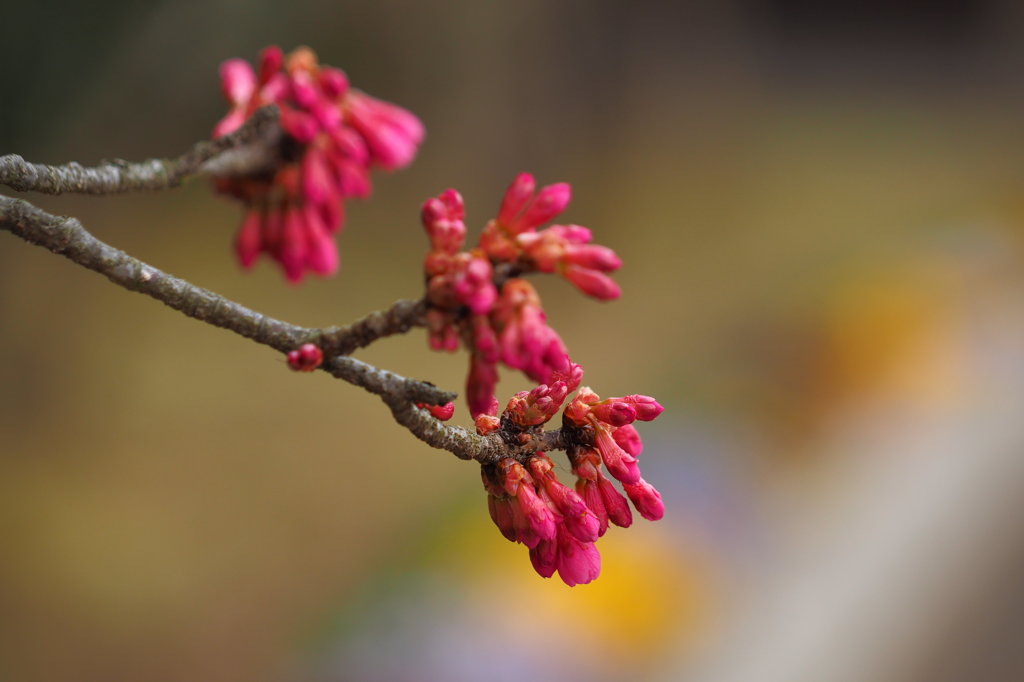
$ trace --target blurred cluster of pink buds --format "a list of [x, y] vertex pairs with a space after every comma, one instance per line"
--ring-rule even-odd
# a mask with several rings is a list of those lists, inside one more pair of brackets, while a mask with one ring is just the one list
[[[633, 420], [651, 421], [664, 409], [653, 398], [635, 395], [601, 401], [590, 389], [583, 387], [563, 411], [563, 427], [575, 443], [593, 442], [596, 446], [576, 445], [567, 450], [577, 479], [575, 492], [558, 481], [550, 458], [538, 451], [521, 463], [510, 457], [482, 467], [482, 476], [492, 520], [507, 539], [527, 545], [534, 568], [543, 578], [557, 573], [568, 586], [587, 583], [598, 577], [601, 558], [594, 544], [611, 523], [625, 528], [632, 524], [632, 515], [625, 496], [601, 473], [602, 460], [612, 476], [620, 480], [629, 499], [644, 518], [657, 521], [665, 511], [659, 493], [641, 478], [635, 460], [642, 447]], [[484, 436], [500, 431], [505, 439], [527, 436], [559, 412], [568, 394], [579, 387], [583, 370], [570, 362], [567, 370], [554, 373], [554, 382], [514, 395], [499, 419], [496, 400], [487, 412], [476, 417], [477, 431]]]
[[320, 65], [313, 50], [301, 46], [285, 57], [279, 47], [271, 46], [261, 51], [258, 75], [244, 59], [230, 59], [220, 66], [221, 87], [231, 109], [212, 131], [215, 138], [235, 130], [260, 107], [274, 103], [280, 109], [280, 124], [285, 136], [281, 151], [282, 162], [262, 175], [217, 178], [216, 190], [235, 197], [246, 205], [246, 213], [236, 239], [236, 254], [243, 267], [249, 268], [261, 252], [266, 252], [281, 265], [289, 282], [299, 282], [307, 270], [322, 275], [332, 274], [338, 267], [338, 254], [333, 238], [344, 222], [344, 199], [367, 197], [371, 190], [369, 171], [374, 165], [389, 170], [405, 166], [412, 160], [425, 132], [420, 121], [410, 112], [349, 87], [348, 77], [339, 69]]
[[432, 245], [424, 263], [429, 308], [427, 319], [430, 344], [433, 349], [455, 351], [461, 341], [471, 354], [466, 393], [473, 417], [486, 412], [494, 396], [498, 362], [521, 371], [537, 383], [549, 383], [554, 372], [568, 370], [567, 349], [558, 334], [548, 325], [537, 290], [520, 275], [536, 272], [559, 273], [586, 294], [605, 301], [619, 297], [620, 289], [608, 275], [622, 264], [612, 249], [589, 243], [592, 235], [587, 228], [575, 225], [553, 225], [543, 229], [537, 229], [561, 213], [569, 203], [571, 192], [568, 183], [555, 183], [537, 191], [533, 176], [523, 172], [513, 181], [504, 196], [497, 218], [486, 224], [476, 248], [462, 251], [466, 235], [463, 200], [457, 191], [450, 189], [424, 203], [421, 218]]

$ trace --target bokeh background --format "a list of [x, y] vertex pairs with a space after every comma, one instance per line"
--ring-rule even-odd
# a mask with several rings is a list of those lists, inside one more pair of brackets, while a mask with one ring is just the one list
[[[667, 516], [602, 538], [603, 573], [594, 584], [572, 588], [534, 575], [524, 549], [506, 542], [490, 524], [476, 467], [424, 446], [394, 424], [380, 401], [324, 375], [295, 375], [269, 350], [186, 318], [8, 235], [0, 235], [0, 680], [195, 680], [547, 680], [926, 681], [1024, 680], [1024, 249], [1024, 6], [1012, 0], [735, 0], [701, 3], [583, 1], [116, 2], [20, 3], [5, 1], [0, 31], [0, 151], [43, 162], [173, 156], [205, 136], [222, 113], [215, 67], [228, 56], [253, 59], [262, 46], [308, 44], [365, 90], [414, 110], [427, 124], [428, 138], [412, 168], [376, 179], [373, 201], [350, 204], [339, 276], [290, 288], [269, 264], [239, 273], [229, 249], [240, 211], [196, 181], [177, 191], [106, 198], [34, 197], [46, 209], [76, 215], [101, 238], [161, 268], [271, 315], [309, 326], [342, 323], [421, 291], [419, 203], [451, 185], [464, 193], [471, 231], [494, 215], [504, 187], [519, 170], [574, 185], [574, 200], [563, 219], [588, 226], [624, 258], [622, 300], [607, 305], [584, 299], [562, 281], [538, 281], [550, 318], [600, 394], [651, 393], [668, 409], [645, 429], [644, 475], [664, 493]], [[467, 358], [430, 353], [421, 330], [358, 353], [370, 362], [456, 389], [463, 383]], [[501, 394], [529, 387], [522, 378], [504, 372]]]

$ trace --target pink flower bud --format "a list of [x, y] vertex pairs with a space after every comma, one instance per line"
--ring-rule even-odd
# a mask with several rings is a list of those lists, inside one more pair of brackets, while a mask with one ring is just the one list
[[267, 83], [273, 75], [280, 71], [283, 64], [283, 54], [281, 48], [275, 45], [272, 45], [265, 48], [260, 52], [259, 83], [261, 86]]
[[464, 269], [455, 275], [453, 287], [453, 291], [456, 297], [460, 302], [468, 307], [473, 315], [482, 315], [489, 312], [497, 298], [497, 291], [492, 281], [492, 271], [490, 263], [486, 258], [474, 257], [465, 262]]
[[282, 242], [279, 252], [279, 260], [284, 269], [286, 277], [290, 282], [295, 283], [301, 281], [306, 260], [307, 246], [305, 231], [305, 221], [299, 208], [292, 207], [285, 210], [282, 237]]
[[454, 189], [450, 188], [440, 194], [438, 198], [447, 209], [447, 217], [452, 220], [463, 220], [465, 216], [464, 202], [460, 193]]
[[288, 352], [286, 357], [289, 367], [294, 371], [311, 372], [322, 364], [323, 356], [321, 349], [313, 343], [305, 343], [298, 349]]
[[334, 234], [339, 232], [343, 226], [345, 217], [344, 206], [340, 195], [334, 194], [329, 197], [324, 201], [315, 206], [320, 216], [322, 224], [328, 234]]
[[331, 154], [329, 158], [333, 170], [339, 194], [343, 197], [350, 198], [366, 198], [371, 194], [371, 187], [368, 172], [365, 166], [339, 157]]
[[336, 129], [342, 125], [343, 119], [343, 114], [336, 104], [329, 101], [318, 96], [307, 108], [317, 121], [322, 130], [327, 130]]
[[298, 143], [305, 144], [311, 143], [319, 130], [319, 124], [313, 116], [305, 112], [281, 105], [280, 110], [280, 122], [282, 129]]
[[246, 214], [236, 238], [235, 250], [239, 261], [243, 268], [251, 267], [258, 255], [262, 247], [262, 232], [263, 218], [261, 212], [257, 210], [250, 210]]
[[514, 516], [511, 499], [504, 497], [496, 497], [492, 495], [488, 495], [488, 509], [492, 520], [506, 539], [512, 542], [516, 542], [516, 532], [514, 526]]
[[560, 526], [558, 534], [558, 547], [557, 570], [561, 579], [570, 587], [580, 584], [586, 584], [597, 578], [600, 572], [600, 555], [592, 542], [581, 542], [564, 528]]
[[311, 75], [305, 71], [297, 71], [291, 75], [291, 94], [296, 103], [302, 108], [306, 110], [311, 110], [315, 105], [319, 98], [319, 94], [314, 83]]
[[566, 386], [566, 394], [570, 393], [578, 388], [581, 382], [583, 374], [583, 370], [580, 365], [570, 362], [566, 355], [566, 365], [565, 369], [557, 370], [552, 373], [552, 380], [557, 381], [564, 382]]
[[471, 414], [475, 418], [489, 409], [494, 398], [494, 390], [498, 380], [498, 373], [494, 363], [486, 361], [477, 354], [471, 355], [470, 370], [467, 378], [466, 395]]
[[254, 93], [256, 88], [256, 78], [250, 65], [242, 59], [229, 59], [221, 64], [220, 69], [221, 89], [228, 102], [237, 107], [247, 104]]
[[632, 423], [637, 417], [636, 409], [630, 404], [612, 399], [593, 406], [590, 411], [592, 415], [601, 421], [612, 426], [621, 426]]
[[562, 270], [562, 275], [582, 292], [600, 300], [612, 300], [621, 297], [621, 289], [611, 278], [599, 271], [574, 265], [568, 265]]
[[275, 259], [278, 259], [283, 238], [284, 213], [282, 209], [278, 207], [273, 207], [268, 209], [264, 217], [263, 245], [265, 250], [271, 254]]
[[342, 158], [361, 166], [365, 166], [369, 163], [370, 155], [364, 139], [354, 130], [348, 127], [329, 129], [328, 134], [333, 144], [334, 151]]
[[597, 482], [602, 499], [610, 521], [619, 527], [626, 528], [630, 526], [632, 522], [632, 515], [625, 497], [615, 489], [614, 485], [601, 475]]
[[[486, 362], [494, 363], [498, 361], [497, 339], [486, 315], [475, 315], [469, 317], [469, 323], [472, 333], [472, 350]], [[492, 397], [493, 401], [497, 407], [497, 400]]]
[[480, 414], [475, 419], [476, 432], [480, 435], [485, 436], [489, 435], [497, 431], [500, 427], [500, 419], [495, 416], [487, 414]]
[[259, 94], [260, 99], [265, 103], [282, 103], [286, 98], [290, 90], [290, 81], [284, 73], [274, 73], [260, 89]]
[[[588, 244], [592, 239], [592, 233], [590, 229], [579, 225], [571, 224], [569, 225], [553, 225], [545, 231], [556, 235], [566, 244], [566, 249], [571, 252], [578, 245]], [[594, 247], [601, 249], [606, 249], [606, 247]]]
[[533, 195], [535, 188], [535, 182], [533, 176], [528, 173], [520, 173], [506, 190], [497, 218], [498, 222], [507, 227], [512, 225], [515, 218], [522, 210]]
[[314, 147], [309, 148], [303, 156], [301, 161], [302, 183], [302, 189], [304, 197], [307, 201], [318, 204], [324, 202], [333, 197], [335, 190], [328, 170], [326, 157], [323, 151]]
[[634, 457], [638, 457], [641, 453], [643, 449], [643, 445], [637, 429], [632, 425], [627, 424], [619, 427], [614, 430], [612, 436], [616, 443], [625, 451]]
[[453, 416], [455, 407], [453, 402], [449, 402], [442, 405], [431, 405], [423, 403], [416, 403], [418, 407], [422, 408], [429, 412], [432, 416], [441, 421], [447, 421]]
[[549, 495], [555, 503], [559, 511], [563, 516], [563, 523], [572, 535], [583, 542], [595, 542], [602, 533], [600, 520], [597, 515], [576, 492], [551, 478], [545, 485]]
[[566, 183], [556, 183], [542, 188], [525, 210], [510, 226], [514, 234], [535, 228], [547, 222], [562, 212], [568, 204], [571, 198], [571, 187]]
[[[530, 533], [522, 534], [526, 539], [534, 535], [540, 540], [550, 540], [555, 538], [558, 526], [553, 512], [541, 499], [531, 484], [524, 481], [519, 485], [515, 500], [529, 524]], [[528, 544], [524, 538], [524, 544]]]
[[664, 514], [664, 506], [661, 496], [655, 488], [641, 478], [634, 483], [623, 483], [623, 488], [636, 509], [645, 519], [652, 521], [660, 520]]
[[642, 395], [628, 395], [621, 399], [632, 404], [636, 410], [637, 418], [642, 421], [651, 421], [660, 415], [665, 410], [653, 397]]
[[557, 568], [558, 552], [558, 542], [555, 540], [546, 540], [540, 542], [534, 547], [529, 550], [529, 554], [531, 562], [536, 572], [543, 578], [549, 578], [553, 575]]
[[614, 441], [608, 427], [599, 424], [595, 430], [595, 444], [601, 455], [603, 462], [613, 476], [624, 483], [636, 483], [640, 478], [640, 473], [636, 463], [636, 458], [626, 452]]
[[444, 203], [437, 197], [431, 197], [424, 202], [421, 208], [421, 221], [429, 233], [433, 225], [438, 222], [447, 219], [448, 214], [448, 210]]
[[613, 250], [605, 246], [585, 244], [587, 245], [570, 245], [565, 252], [565, 263], [586, 268], [606, 272], [614, 271], [621, 267], [622, 261]]
[[578, 427], [585, 426], [588, 422], [588, 417], [590, 413], [590, 407], [577, 396], [567, 405], [563, 412], [563, 419]]
[[362, 93], [352, 93], [348, 99], [352, 125], [364, 138], [375, 162], [387, 169], [395, 169], [406, 165], [412, 160], [423, 137], [423, 126], [413, 114], [401, 108], [371, 97]]
[[599, 521], [598, 533], [598, 537], [603, 536], [607, 529], [609, 521], [609, 516], [604, 504], [601, 494], [599, 485], [596, 481], [583, 478], [578, 478], [576, 485], [577, 494], [582, 498], [586, 505]]
[[307, 204], [302, 208], [306, 229], [306, 266], [316, 274], [326, 276], [334, 273], [338, 267], [338, 252], [335, 243], [324, 226], [319, 210], [311, 204]]
[[325, 67], [320, 70], [318, 77], [320, 88], [327, 97], [334, 99], [338, 99], [348, 90], [349, 82], [347, 76], [339, 69], [329, 67]]

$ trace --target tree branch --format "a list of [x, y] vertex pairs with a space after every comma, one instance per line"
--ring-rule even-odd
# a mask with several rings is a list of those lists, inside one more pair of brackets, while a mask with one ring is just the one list
[[221, 176], [258, 173], [274, 167], [279, 155], [283, 134], [278, 124], [279, 113], [276, 106], [267, 106], [257, 111], [236, 131], [213, 140], [199, 142], [193, 148], [174, 159], [152, 159], [135, 163], [118, 160], [106, 161], [90, 168], [74, 162], [62, 165], [32, 164], [15, 154], [0, 156], [0, 183], [19, 191], [34, 191], [50, 194], [75, 193], [102, 195], [139, 190], [159, 190], [179, 186], [186, 177], [200, 173]]
[[397, 422], [429, 445], [452, 452], [458, 457], [491, 464], [506, 456], [523, 460], [539, 450], [563, 449], [579, 441], [581, 434], [557, 430], [525, 436], [522, 442], [506, 443], [497, 433], [487, 437], [439, 421], [414, 403], [445, 404], [457, 396], [428, 383], [411, 379], [351, 358], [348, 354], [383, 337], [425, 325], [426, 302], [399, 300], [386, 310], [374, 312], [349, 325], [322, 329], [301, 327], [263, 315], [229, 299], [161, 271], [93, 237], [76, 218], [52, 215], [28, 202], [0, 195], [0, 228], [103, 275], [123, 288], [150, 296], [185, 315], [232, 332], [285, 353], [307, 342], [319, 345], [327, 358], [321, 368], [334, 376], [379, 396], [388, 406]]

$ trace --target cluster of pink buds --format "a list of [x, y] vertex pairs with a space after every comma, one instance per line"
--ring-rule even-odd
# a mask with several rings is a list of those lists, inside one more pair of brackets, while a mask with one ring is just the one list
[[[602, 401], [585, 386], [563, 410], [563, 427], [573, 445], [567, 451], [577, 480], [575, 492], [558, 481], [552, 461], [542, 452], [536, 452], [520, 461], [510, 457], [482, 467], [482, 480], [488, 495], [488, 508], [492, 519], [506, 539], [527, 545], [534, 568], [543, 578], [557, 573], [568, 586], [587, 583], [598, 577], [601, 559], [595, 545], [611, 523], [624, 528], [632, 524], [632, 514], [625, 497], [601, 472], [602, 461], [614, 477], [620, 480], [629, 499], [644, 518], [658, 521], [665, 511], [659, 493], [641, 478], [635, 462], [642, 445], [632, 421], [655, 419], [663, 408], [647, 396], [630, 396]], [[560, 410], [568, 394], [577, 389], [583, 373], [579, 366], [571, 363], [565, 372], [556, 372], [554, 383], [541, 385], [531, 391], [518, 393], [510, 400], [500, 419], [497, 415], [497, 401], [493, 401], [487, 412], [476, 417], [477, 432], [486, 436], [500, 431], [504, 440], [527, 439]], [[611, 452], [601, 433], [606, 433], [619, 452]], [[632, 459], [632, 468], [622, 469], [623, 457]], [[581, 445], [592, 441], [596, 446]]]
[[300, 348], [288, 352], [286, 358], [288, 365], [293, 371], [306, 372], [312, 372], [322, 364], [323, 358], [323, 354], [320, 348], [314, 344], [310, 343], [305, 343]]
[[214, 138], [234, 131], [261, 106], [273, 104], [280, 109], [280, 124], [284, 134], [281, 163], [260, 175], [220, 178], [214, 183], [218, 191], [234, 196], [246, 205], [246, 213], [236, 239], [236, 254], [243, 267], [249, 268], [262, 251], [280, 263], [289, 282], [299, 282], [307, 270], [322, 275], [332, 274], [338, 267], [338, 254], [333, 238], [344, 222], [344, 199], [367, 197], [371, 190], [369, 171], [374, 165], [391, 171], [410, 163], [425, 133], [422, 124], [412, 113], [349, 87], [348, 78], [340, 69], [319, 65], [314, 51], [301, 46], [286, 57], [276, 45], [262, 50], [257, 74], [245, 60], [231, 59], [220, 65], [221, 86], [231, 108], [213, 131]]
[[424, 265], [428, 301], [431, 306], [427, 316], [430, 345], [433, 349], [455, 351], [461, 340], [471, 354], [466, 393], [473, 417], [487, 412], [498, 380], [497, 364], [519, 370], [538, 383], [550, 383], [553, 373], [567, 371], [567, 350], [561, 338], [547, 323], [538, 293], [521, 275], [536, 272], [559, 273], [586, 294], [605, 301], [619, 297], [620, 289], [608, 275], [622, 264], [612, 249], [592, 244], [589, 229], [576, 225], [556, 225], [538, 229], [563, 211], [569, 202], [572, 191], [567, 183], [556, 183], [538, 190], [531, 174], [520, 173], [505, 193], [497, 218], [486, 224], [476, 248], [463, 250], [466, 235], [463, 198], [452, 188], [424, 202], [421, 217], [431, 243]]

